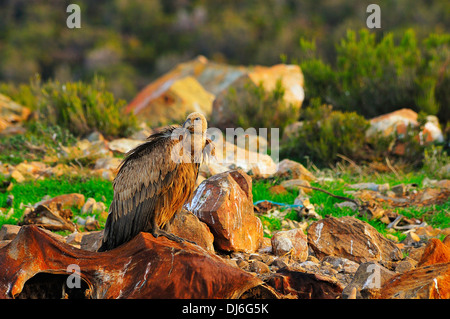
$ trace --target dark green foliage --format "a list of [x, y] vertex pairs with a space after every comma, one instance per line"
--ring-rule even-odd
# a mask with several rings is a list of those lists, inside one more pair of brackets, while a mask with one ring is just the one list
[[136, 121], [133, 114], [127, 115], [122, 112], [125, 105], [125, 101], [116, 99], [111, 92], [107, 91], [104, 80], [95, 77], [91, 83], [80, 82], [73, 82], [61, 83], [58, 81], [49, 81], [42, 83], [39, 78], [34, 79], [29, 85], [22, 85], [16, 89], [12, 89], [4, 85], [0, 88], [3, 92], [8, 93], [18, 102], [28, 107], [36, 113], [36, 120], [43, 126], [60, 127], [67, 130], [75, 136], [81, 137], [95, 130], [97, 130], [107, 136], [127, 136], [136, 125]]
[[303, 123], [296, 136], [291, 138], [282, 148], [280, 154], [281, 158], [288, 158], [299, 161], [303, 161], [306, 156], [317, 165], [327, 165], [338, 159], [337, 155], [341, 154], [353, 159], [358, 158], [363, 158], [365, 155], [365, 133], [369, 125], [368, 121], [354, 112], [349, 112], [333, 111], [331, 105], [317, 105], [305, 109], [302, 114]]
[[336, 57], [332, 64], [325, 63], [317, 54], [315, 43], [301, 39], [300, 44], [304, 52], [300, 65], [305, 75], [306, 95], [306, 104], [313, 98], [320, 98], [340, 110], [355, 111], [367, 117], [372, 117], [403, 108], [411, 108], [416, 111], [422, 111], [428, 114], [441, 115], [441, 121], [446, 122], [448, 115], [441, 110], [447, 109], [448, 102], [450, 98], [450, 90], [443, 88], [449, 79], [450, 43], [450, 34], [431, 34], [421, 42], [417, 39], [416, 32], [412, 29], [406, 30], [400, 37], [391, 32], [384, 33], [383, 37], [377, 39], [376, 34], [370, 32], [366, 29], [361, 29], [358, 33], [348, 29], [346, 36], [336, 43]]
[[[250, 128], [279, 128], [281, 136], [285, 127], [289, 124], [294, 122], [299, 117], [299, 108], [292, 105], [284, 101], [284, 97], [285, 91], [280, 80], [277, 80], [275, 89], [267, 94], [261, 82], [257, 87], [253, 82], [249, 81], [244, 85], [244, 92], [237, 97], [236, 91], [231, 89], [227, 96], [227, 102], [233, 114], [237, 115], [236, 123], [237, 127], [241, 127], [245, 129]], [[270, 135], [267, 139], [270, 140]]]
[[[0, 20], [0, 81], [27, 82], [35, 73], [42, 74], [43, 80], [56, 79], [62, 82], [81, 80], [85, 81], [97, 74], [107, 78], [108, 89], [120, 98], [131, 99], [141, 87], [178, 63], [202, 54], [208, 58], [233, 64], [255, 64], [272, 65], [280, 62], [280, 55], [284, 54], [287, 60], [300, 57], [302, 53], [297, 43], [300, 37], [317, 39], [317, 57], [322, 57], [325, 63], [335, 63], [335, 45], [348, 28], [355, 29], [366, 28], [366, 6], [372, 2], [351, 0], [321, 1], [312, 0], [294, 1], [267, 0], [263, 1], [148, 0], [76, 1], [81, 9], [81, 29], [70, 29], [66, 27], [67, 7], [72, 1], [50, 1], [46, 0], [20, 1], [1, 1]], [[449, 2], [445, 0], [416, 0], [412, 6], [411, 0], [380, 1], [382, 13], [382, 28], [372, 33], [403, 32], [406, 28], [415, 26], [421, 39], [429, 33], [450, 29]]]

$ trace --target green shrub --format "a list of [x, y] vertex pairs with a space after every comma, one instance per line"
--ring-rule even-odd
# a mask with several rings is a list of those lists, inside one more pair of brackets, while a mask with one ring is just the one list
[[332, 64], [327, 64], [316, 54], [314, 42], [301, 39], [300, 46], [304, 52], [300, 64], [305, 77], [306, 93], [306, 103], [313, 98], [319, 97], [325, 102], [331, 104], [338, 110], [355, 111], [367, 117], [372, 117], [403, 108], [410, 108], [430, 114], [442, 116], [441, 120], [445, 123], [450, 116], [439, 110], [447, 109], [450, 96], [448, 86], [444, 89], [445, 83], [449, 82], [449, 70], [447, 66], [450, 59], [450, 34], [432, 34], [419, 44], [413, 29], [407, 29], [399, 39], [391, 32], [384, 34], [378, 41], [375, 33], [362, 29], [358, 33], [349, 29], [346, 35], [336, 46], [336, 57]]
[[280, 156], [285, 159], [285, 157], [299, 161], [303, 161], [306, 156], [317, 165], [326, 165], [331, 163], [338, 159], [337, 155], [341, 154], [353, 159], [363, 158], [365, 155], [365, 133], [369, 126], [368, 121], [354, 112], [348, 112], [334, 111], [331, 105], [314, 105], [305, 109], [302, 115], [303, 120], [303, 124], [296, 135], [289, 140], [281, 149]]
[[[282, 136], [284, 128], [298, 119], [299, 113], [299, 109], [291, 104], [284, 102], [284, 96], [285, 92], [281, 80], [277, 80], [275, 89], [271, 92], [266, 92], [262, 83], [256, 86], [250, 81], [244, 85], [244, 91], [238, 96], [236, 91], [231, 87], [226, 98], [230, 106], [230, 110], [236, 115], [236, 125], [245, 129], [252, 127], [255, 128], [280, 128], [280, 136]], [[269, 129], [268, 135], [271, 133]], [[267, 137], [270, 141], [270, 136]]]
[[72, 134], [76, 136], [83, 136], [95, 130], [97, 130], [107, 136], [127, 136], [136, 126], [136, 121], [134, 115], [127, 115], [122, 112], [125, 105], [125, 101], [115, 99], [112, 93], [108, 92], [105, 87], [105, 82], [101, 79], [96, 77], [89, 83], [81, 82], [73, 82], [61, 83], [57, 81], [49, 81], [42, 83], [37, 76], [29, 85], [22, 85], [17, 88], [11, 88], [4, 85], [0, 88], [4, 93], [9, 93], [12, 98], [33, 110], [36, 115], [36, 120], [44, 126], [60, 127], [67, 130]]

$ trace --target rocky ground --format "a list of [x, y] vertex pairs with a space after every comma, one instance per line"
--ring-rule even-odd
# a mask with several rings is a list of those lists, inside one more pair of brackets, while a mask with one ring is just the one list
[[[172, 260], [187, 254], [196, 267], [204, 267], [204, 263], [197, 260], [199, 255], [213, 257], [216, 275], [222, 275], [220, 285], [232, 285], [232, 293], [220, 295], [213, 291], [206, 295], [197, 293], [191, 288], [203, 281], [214, 286], [211, 271], [196, 274], [185, 289], [193, 290], [189, 297], [225, 298], [232, 297], [307, 298], [449, 298], [450, 260], [450, 229], [434, 229], [427, 225], [395, 216], [384, 216], [392, 226], [408, 231], [408, 237], [400, 243], [383, 236], [373, 227], [367, 223], [350, 216], [322, 218], [313, 212], [306, 213], [302, 207], [298, 213], [304, 215], [303, 222], [291, 221], [270, 238], [264, 237], [263, 225], [257, 215], [273, 212], [276, 207], [267, 202], [255, 206], [252, 197], [252, 178], [242, 170], [238, 169], [215, 174], [201, 182], [190, 202], [185, 204], [183, 212], [174, 220], [171, 232], [197, 243], [196, 249], [189, 242], [181, 246], [169, 244], [162, 239], [155, 240], [148, 234], [140, 239], [150, 252], [159, 251], [144, 258], [149, 264], [154, 260]], [[32, 269], [27, 277], [32, 277], [33, 273], [50, 272], [53, 266], [55, 244], [50, 246], [31, 244], [29, 239], [44, 235], [39, 233], [32, 236], [26, 225], [37, 225], [52, 230], [68, 229], [73, 232], [67, 236], [56, 235], [58, 251], [74, 247], [77, 252], [70, 263], [79, 262], [86, 257], [82, 251], [89, 252], [94, 259], [103, 254], [94, 252], [99, 246], [102, 235], [101, 230], [78, 232], [76, 223], [63, 213], [73, 206], [103, 210], [105, 207], [79, 194], [67, 194], [38, 203], [26, 213], [21, 225], [3, 225], [0, 234], [2, 249], [0, 253], [0, 265], [6, 261], [5, 255], [11, 256], [12, 246], [32, 247], [37, 251], [27, 252], [41, 257], [17, 265], [19, 267]], [[132, 281], [100, 293], [97, 287], [108, 285], [107, 279], [88, 282], [93, 286], [90, 297], [110, 297], [117, 290], [121, 291], [133, 284], [149, 270], [143, 268], [140, 273], [136, 270]], [[138, 252], [118, 250], [110, 252], [119, 260], [125, 261], [121, 266], [115, 263], [116, 271], [110, 278], [123, 277], [128, 268], [137, 263], [134, 256]], [[448, 200], [448, 184], [411, 196], [422, 202], [426, 200]], [[297, 180], [305, 181], [313, 177], [297, 164], [297, 171], [291, 162], [289, 172], [298, 171]], [[182, 279], [191, 270], [173, 266], [169, 271]], [[162, 280], [165, 265], [156, 266], [153, 281]], [[166, 297], [176, 297], [183, 293], [180, 286], [174, 290], [166, 287]], [[135, 288], [128, 297], [151, 296], [151, 287], [139, 294]], [[97, 264], [88, 264], [80, 271], [89, 273], [91, 268], [102, 269]], [[12, 280], [20, 269], [3, 279], [3, 284], [11, 285], [5, 281]], [[235, 276], [245, 276], [240, 281], [236, 282]], [[171, 255], [164, 249], [168, 244], [170, 248]], [[109, 265], [111, 261], [100, 261]], [[41, 238], [45, 242], [51, 239]]]

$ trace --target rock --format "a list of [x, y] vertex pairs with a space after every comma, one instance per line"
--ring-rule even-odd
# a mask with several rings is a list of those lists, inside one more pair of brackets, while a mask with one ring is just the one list
[[104, 229], [99, 231], [95, 231], [87, 232], [83, 233], [80, 244], [80, 249], [81, 249], [93, 252], [97, 252], [97, 251], [100, 247], [102, 243]]
[[411, 258], [407, 258], [407, 259], [402, 261], [398, 263], [395, 269], [396, 272], [401, 273], [412, 270], [417, 264], [417, 262]]
[[296, 297], [299, 299], [334, 299], [339, 298], [344, 287], [336, 280], [329, 276], [327, 276], [295, 270], [295, 268], [289, 267], [285, 267], [280, 269], [268, 279], [267, 283], [275, 289], [285, 295], [291, 295]]
[[[121, 139], [116, 139], [109, 142], [108, 146], [111, 151], [119, 152], [120, 153], [125, 154], [139, 145], [143, 143], [143, 141], [141, 140], [136, 140], [125, 138], [119, 138]], [[113, 167], [116, 169], [117, 167], [118, 166]], [[117, 164], [115, 163], [113, 162], [113, 164]]]
[[82, 208], [85, 203], [85, 197], [83, 194], [75, 193], [70, 193], [72, 194], [67, 194], [59, 195], [53, 198], [43, 200], [35, 204], [34, 207], [36, 207], [40, 205], [45, 205], [49, 206], [54, 205], [61, 205], [62, 210], [63, 209], [75, 208], [79, 209]]
[[203, 176], [207, 178], [217, 174], [223, 173], [230, 170], [229, 168], [223, 165], [216, 163], [212, 163], [214, 162], [207, 163], [203, 162], [200, 166], [199, 173]]
[[293, 117], [299, 111], [304, 98], [303, 81], [303, 75], [300, 68], [296, 65], [291, 65], [280, 64], [269, 67], [257, 66], [247, 69], [247, 72], [228, 85], [228, 87], [217, 94], [213, 104], [211, 116], [211, 125], [223, 130], [228, 127], [236, 127], [236, 115], [230, 108], [228, 96], [230, 88], [235, 92], [238, 103], [244, 100], [248, 95], [249, 88], [257, 87], [261, 82], [266, 92], [272, 92], [275, 88], [278, 80], [281, 80], [281, 84], [285, 91], [284, 100], [288, 106], [290, 104], [295, 108]]
[[449, 179], [446, 179], [438, 181], [435, 185], [438, 187], [448, 189], [450, 190], [450, 181]]
[[347, 273], [351, 273], [352, 274], [356, 272], [360, 265], [357, 263], [346, 258], [339, 257], [333, 256], [326, 256], [322, 259], [321, 263], [328, 263], [333, 266], [336, 270]]
[[342, 297], [347, 300], [356, 287], [356, 299], [367, 299], [371, 294], [366, 290], [376, 289], [380, 289], [382, 285], [395, 275], [395, 273], [387, 269], [379, 264], [375, 262], [364, 262], [358, 267], [350, 284], [345, 287], [342, 293]]
[[215, 158], [218, 164], [229, 169], [240, 168], [249, 174], [255, 177], [267, 178], [276, 172], [277, 166], [271, 156], [264, 152], [259, 152], [250, 146], [245, 148], [226, 141], [215, 142]]
[[351, 216], [345, 216], [340, 218], [330, 217], [312, 223], [308, 229], [308, 244], [313, 250], [316, 256], [320, 259], [328, 255], [343, 257], [359, 263], [370, 261], [379, 261], [383, 260], [387, 261], [398, 260], [402, 260], [402, 254], [399, 248], [391, 241], [385, 238], [374, 228], [370, 225]]
[[350, 188], [359, 190], [363, 190], [365, 189], [380, 192], [385, 192], [390, 189], [390, 185], [386, 183], [387, 184], [383, 184], [367, 183], [356, 183], [358, 184], [352, 184], [347, 186]]
[[[71, 150], [76, 152], [71, 154], [76, 156], [79, 154], [78, 150], [82, 151], [79, 157], [93, 158], [94, 159], [102, 157], [112, 157], [112, 154], [108, 147], [108, 143], [104, 140], [100, 140], [92, 142], [88, 141], [87, 139], [83, 139], [78, 141], [75, 146]], [[70, 153], [69, 156], [70, 158]]]
[[429, 264], [425, 266], [419, 267], [393, 277], [382, 286], [379, 296], [380, 299], [450, 299], [450, 262], [443, 263]]
[[70, 234], [71, 235], [66, 236], [65, 243], [69, 244], [78, 248], [81, 248], [81, 243], [83, 236], [87, 234], [89, 232], [83, 232], [83, 233], [76, 231]]
[[275, 176], [286, 178], [297, 179], [308, 181], [313, 181], [316, 179], [314, 175], [307, 170], [303, 165], [297, 162], [287, 159], [285, 159], [278, 163], [277, 170]]
[[31, 113], [30, 109], [19, 104], [10, 99], [7, 95], [0, 94], [0, 133], [6, 129], [19, 124], [22, 122], [27, 120]]
[[313, 189], [301, 187], [304, 186], [310, 187], [311, 186], [309, 182], [305, 180], [299, 179], [289, 179], [291, 180], [286, 180], [282, 182], [281, 182], [280, 186], [284, 187], [285, 189], [297, 191], [301, 190], [305, 193], [309, 194], [312, 193], [312, 190]]
[[184, 207], [196, 215], [200, 220], [208, 225], [214, 237], [214, 244], [217, 249], [227, 251], [239, 251], [252, 252], [256, 251], [261, 247], [263, 239], [263, 228], [260, 219], [255, 216], [253, 207], [252, 184], [251, 178], [247, 174], [241, 170], [234, 170], [215, 175], [202, 182], [194, 192], [193, 196], [190, 202], [186, 203]]
[[214, 237], [206, 224], [200, 221], [197, 216], [190, 212], [183, 209], [180, 213], [176, 215], [170, 226], [170, 231], [174, 234], [180, 237], [194, 242], [208, 251], [214, 253]]
[[5, 240], [10, 240], [14, 239], [14, 238], [20, 230], [21, 227], [16, 225], [3, 224], [0, 230], [0, 241]]
[[450, 244], [445, 244], [438, 239], [434, 238], [431, 238], [426, 246], [422, 256], [418, 263], [418, 267], [439, 263], [450, 263]]
[[87, 231], [94, 231], [99, 229], [100, 227], [100, 225], [98, 221], [92, 216], [88, 216], [86, 219], [85, 224], [84, 226]]
[[95, 165], [94, 169], [104, 169], [116, 171], [119, 167], [122, 161], [122, 159], [115, 157], [106, 157], [104, 158], [99, 158], [95, 163]]
[[267, 266], [264, 262], [257, 260], [253, 260], [249, 265], [249, 271], [252, 272], [259, 274], [269, 273], [270, 271], [269, 266]]
[[205, 114], [208, 118], [211, 113], [214, 95], [204, 89], [200, 83], [192, 76], [183, 76], [174, 70], [157, 79], [144, 88], [127, 106], [125, 112], [132, 112], [141, 119], [146, 121], [150, 126], [165, 125], [182, 122], [189, 113], [196, 111]]
[[273, 235], [271, 240], [272, 244], [272, 250], [275, 255], [280, 256], [289, 254], [294, 260], [301, 261], [306, 261], [308, 254], [308, 247], [307, 238], [302, 229], [293, 229], [286, 231], [281, 231], [277, 232]]
[[[2, 272], [0, 279], [0, 298], [70, 298], [75, 297], [82, 298], [105, 299], [122, 298], [126, 299], [143, 298], [216, 299], [239, 298], [245, 294], [247, 298], [258, 294], [266, 285], [258, 278], [246, 272], [225, 263], [221, 258], [187, 242], [177, 243], [161, 236], [155, 239], [150, 233], [141, 233], [129, 242], [113, 250], [101, 253], [78, 249], [55, 239], [44, 231], [34, 226], [28, 226], [22, 228], [14, 240], [0, 251], [0, 268]], [[64, 289], [66, 295], [62, 294], [67, 277], [62, 277], [63, 281], [57, 281], [67, 268], [67, 274], [73, 273], [67, 265], [76, 265], [81, 276], [80, 289]], [[269, 287], [263, 291], [272, 292], [268, 297], [276, 298], [277, 294]], [[45, 285], [50, 282], [62, 284]]]
[[[404, 137], [407, 132], [408, 124], [415, 128], [419, 125], [418, 120], [418, 114], [412, 110], [404, 108], [393, 112], [376, 117], [370, 120], [370, 126], [366, 132], [366, 137], [370, 139], [372, 138], [376, 138], [377, 134], [381, 133], [383, 137], [394, 136]], [[444, 137], [438, 122], [432, 117], [427, 117], [427, 121], [422, 132], [417, 137], [418, 142], [423, 144], [435, 141], [441, 143], [444, 141]], [[396, 155], [404, 155], [405, 149], [403, 144], [396, 144], [393, 150]]]
[[21, 174], [18, 170], [14, 170], [11, 174], [11, 176], [17, 183], [21, 183], [25, 181], [25, 178], [22, 173]]
[[94, 214], [94, 215], [103, 213], [106, 209], [106, 205], [102, 202], [98, 202], [93, 198], [88, 198], [85, 203], [81, 209], [80, 213], [83, 214], [90, 214], [90, 215]]

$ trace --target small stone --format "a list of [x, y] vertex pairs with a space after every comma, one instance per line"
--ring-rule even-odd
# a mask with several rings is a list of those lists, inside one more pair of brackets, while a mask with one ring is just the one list
[[249, 267], [249, 271], [254, 272], [260, 274], [266, 273], [270, 272], [270, 268], [264, 263], [258, 260], [254, 260], [250, 263]]

